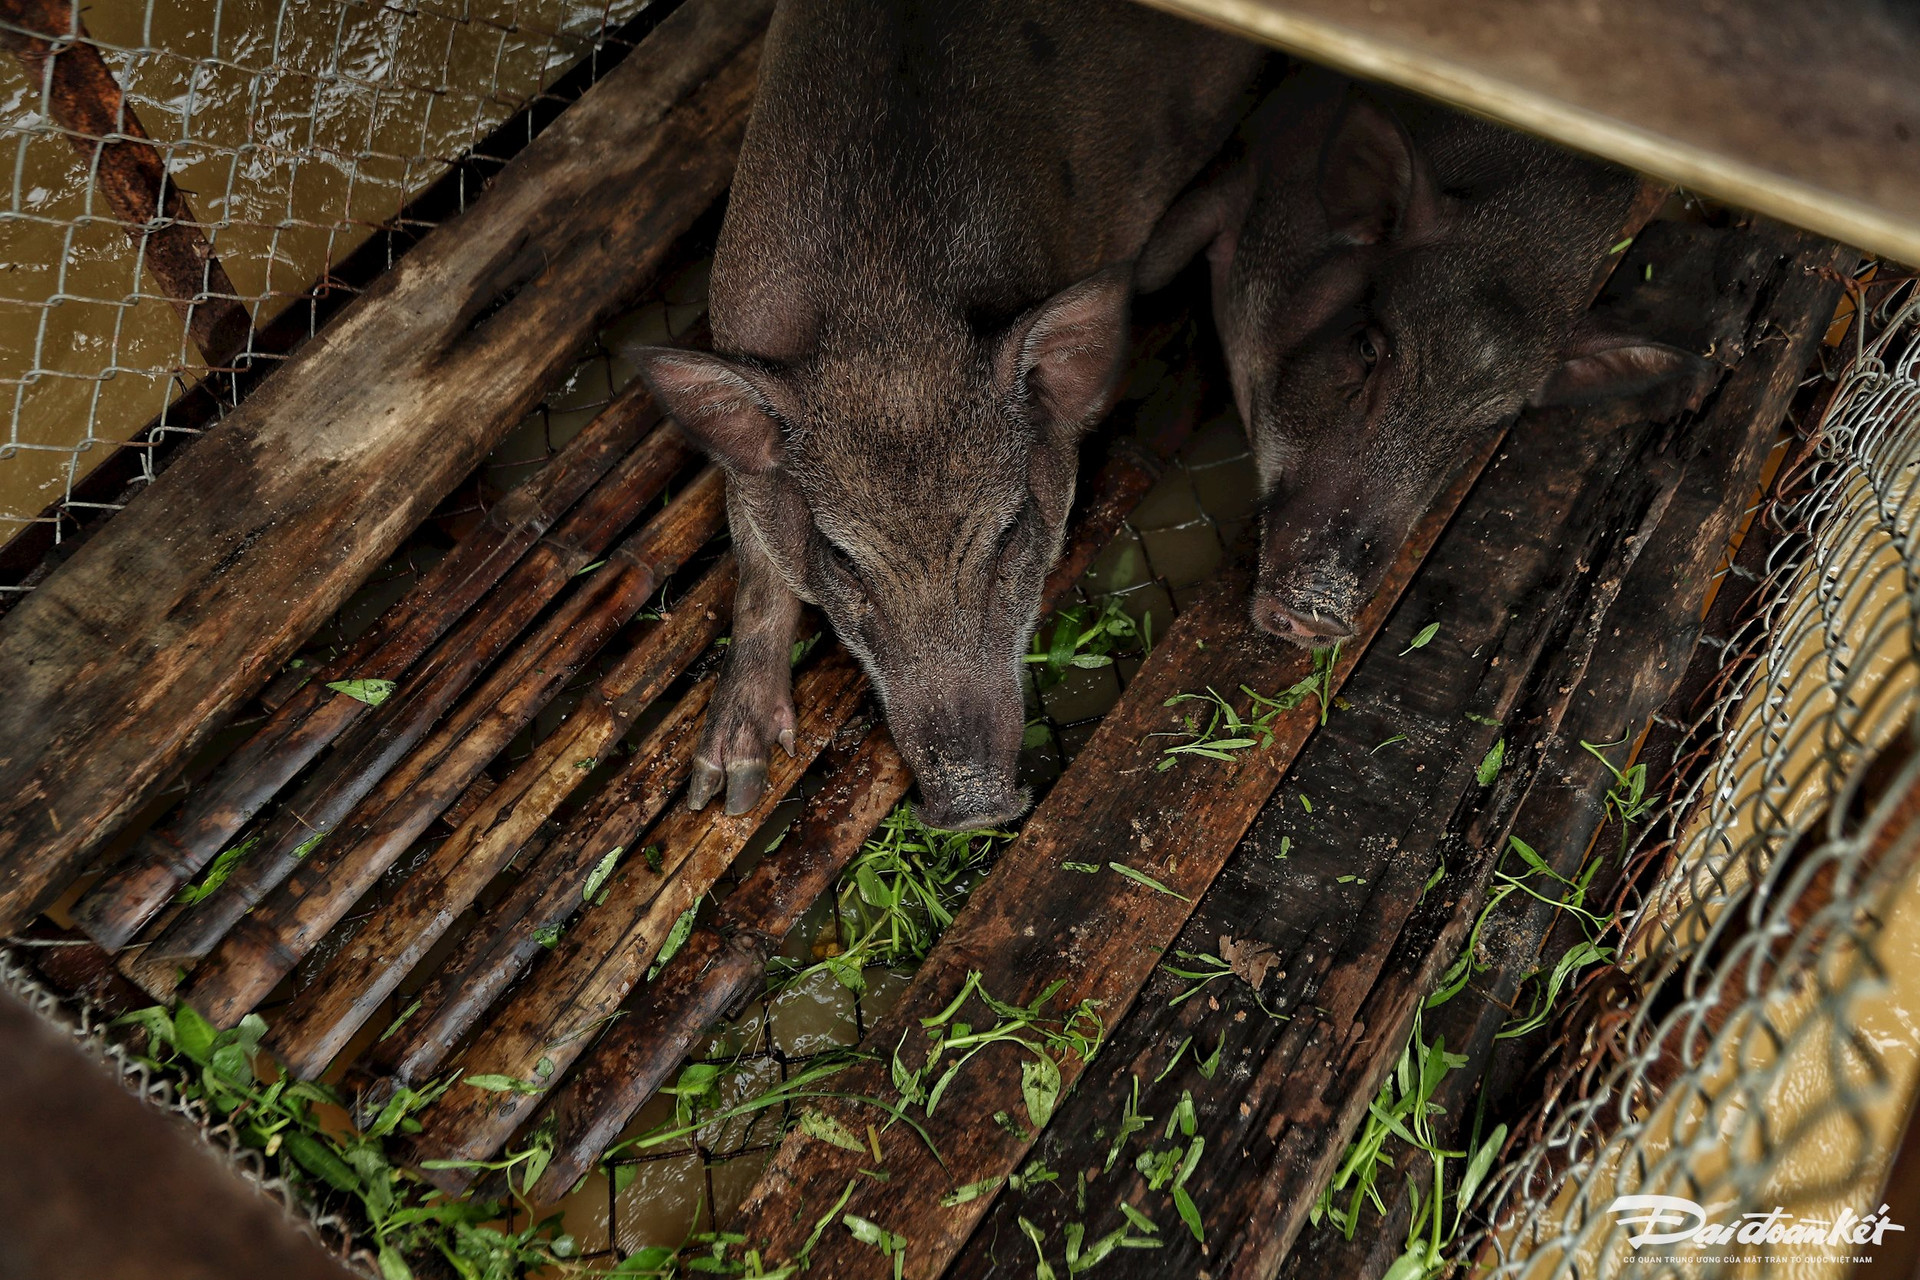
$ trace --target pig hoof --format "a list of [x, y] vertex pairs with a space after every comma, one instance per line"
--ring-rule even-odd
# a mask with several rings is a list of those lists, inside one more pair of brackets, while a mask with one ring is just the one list
[[777, 742], [789, 757], [797, 755], [797, 738], [789, 674], [784, 668], [775, 673], [723, 667], [694, 757], [686, 798], [690, 808], [698, 811], [724, 792], [724, 812], [731, 817], [751, 811], [766, 795], [770, 746]]

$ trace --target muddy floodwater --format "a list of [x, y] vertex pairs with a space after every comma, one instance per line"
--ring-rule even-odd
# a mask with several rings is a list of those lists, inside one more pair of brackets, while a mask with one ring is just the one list
[[[481, 0], [442, 8], [271, 0], [115, 0], [86, 7], [83, 17], [147, 133], [163, 146], [168, 167], [257, 323], [270, 319], [402, 208], [405, 202], [581, 56], [601, 29], [638, 13], [645, 0]], [[90, 165], [40, 111], [41, 88], [13, 57], [0, 57], [0, 148], [12, 183], [0, 211], [0, 543], [123, 442], [155, 420], [203, 366], [173, 307], [156, 295], [130, 238], [91, 183]]]

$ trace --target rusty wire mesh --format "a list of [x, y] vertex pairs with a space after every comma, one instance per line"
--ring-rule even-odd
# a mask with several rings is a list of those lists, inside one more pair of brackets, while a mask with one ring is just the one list
[[[1806, 468], [1783, 482], [1756, 531], [1771, 540], [1747, 616], [1718, 654], [1709, 699], [1686, 730], [1662, 807], [1637, 833], [1639, 857], [1658, 873], [1620, 916], [1621, 960], [1604, 1010], [1588, 1004], [1570, 1038], [1574, 1052], [1494, 1182], [1485, 1212], [1494, 1226], [1458, 1255], [1494, 1277], [1840, 1275], [1874, 1248], [1828, 1235], [1883, 1209], [1879, 1191], [1913, 1091], [1919, 1045], [1908, 1011], [1920, 1006], [1920, 887], [1914, 879], [1920, 763], [1911, 750], [1920, 611], [1920, 302], [1897, 290], [1873, 318], [1882, 326], [1870, 344], [1858, 336]], [[1796, 1224], [1824, 1224], [1819, 1244], [1789, 1235]], [[1702, 1207], [1628, 1202], [1659, 1195]], [[1663, 1243], [1705, 1221], [1715, 1229]]]
[[[60, 23], [56, 49], [78, 44], [96, 48], [126, 97], [124, 109], [105, 137], [77, 134], [59, 120], [48, 77], [0, 54], [0, 148], [11, 179], [0, 205], [0, 546], [38, 525], [65, 539], [84, 517], [119, 509], [128, 493], [75, 494], [85, 475], [123, 444], [140, 452], [133, 484], [154, 478], [156, 454], [206, 426], [205, 415], [181, 415], [180, 398], [216, 370], [245, 369], [286, 355], [283, 344], [259, 341], [267, 322], [317, 290], [333, 303], [368, 282], [335, 274], [342, 261], [384, 230], [416, 235], [462, 209], [491, 171], [473, 149], [584, 61], [591, 75], [624, 46], [616, 34], [649, 0], [466, 0], [445, 4], [374, 0], [140, 0], [85, 9], [83, 26], [64, 2], [21, 7]], [[142, 242], [163, 223], [131, 228], [112, 209], [99, 181], [100, 146], [136, 134], [138, 121], [162, 162], [253, 324], [253, 336], [226, 364], [210, 364], [143, 260]], [[467, 166], [447, 198], [422, 211], [409, 203], [459, 163]], [[36, 30], [0, 18], [0, 41]], [[486, 161], [499, 163], [516, 141], [502, 138]], [[0, 583], [0, 604], [31, 586]]]

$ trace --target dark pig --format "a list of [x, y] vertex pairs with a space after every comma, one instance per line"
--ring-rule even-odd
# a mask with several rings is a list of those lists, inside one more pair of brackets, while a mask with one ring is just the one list
[[1698, 383], [1706, 362], [1672, 346], [1604, 328], [1586, 313], [1592, 285], [1635, 201], [1640, 179], [1621, 169], [1438, 106], [1310, 70], [1285, 83], [1248, 119], [1238, 159], [1224, 160], [1171, 210], [1141, 261], [1141, 284], [1155, 287], [1203, 245], [1212, 264], [1216, 314], [1238, 406], [1254, 447], [1264, 496], [1259, 574], [1251, 613], [1259, 628], [1316, 648], [1345, 640], [1395, 554], [1464, 452], [1521, 408], [1648, 392], [1661, 384]]
[[1161, 215], [1232, 133], [1267, 57], [1259, 48], [1122, 0], [789, 0], [778, 7], [765, 46], [762, 76], [715, 258], [710, 299], [715, 356], [654, 347], [633, 353], [649, 385], [687, 433], [727, 469], [730, 524], [740, 571], [733, 635], [693, 765], [689, 802], [698, 809], [725, 786], [728, 813], [744, 812], [763, 794], [769, 746], [791, 747], [795, 723], [788, 658], [801, 600], [818, 605], [873, 680], [897, 744], [917, 776], [923, 820], [946, 829], [997, 825], [1027, 808], [1014, 774], [1024, 717], [1018, 672], [1073, 497], [1079, 439], [1111, 406], [1127, 340], [1133, 262]]

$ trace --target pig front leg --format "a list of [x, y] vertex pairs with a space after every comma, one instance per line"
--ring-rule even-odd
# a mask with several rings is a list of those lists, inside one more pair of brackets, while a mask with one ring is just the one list
[[695, 754], [688, 790], [689, 807], [699, 811], [725, 786], [725, 813], [736, 816], [752, 808], [765, 792], [769, 749], [776, 741], [791, 757], [795, 750], [796, 718], [792, 695], [791, 652], [801, 603], [786, 586], [749, 523], [735, 511], [731, 520], [738, 571], [733, 630]]

